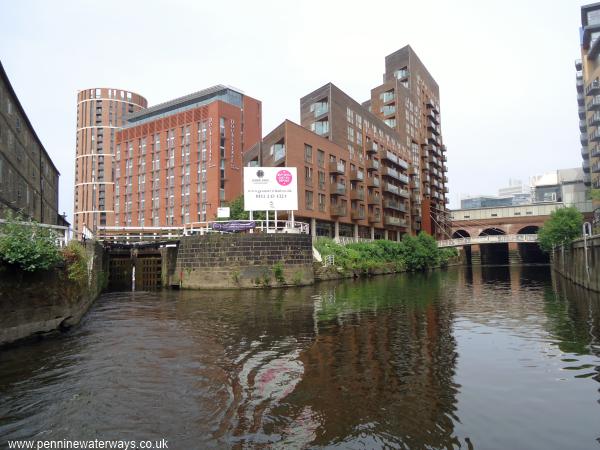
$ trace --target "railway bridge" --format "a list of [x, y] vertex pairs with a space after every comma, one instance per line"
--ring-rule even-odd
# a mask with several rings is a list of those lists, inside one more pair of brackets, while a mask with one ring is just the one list
[[473, 264], [498, 264], [549, 263], [549, 257], [539, 247], [537, 243], [537, 233], [547, 219], [554, 210], [564, 207], [564, 203], [556, 202], [549, 203], [538, 203], [513, 206], [455, 210], [451, 212], [452, 233], [448, 241], [440, 241], [437, 245], [459, 247], [463, 249], [466, 260]]

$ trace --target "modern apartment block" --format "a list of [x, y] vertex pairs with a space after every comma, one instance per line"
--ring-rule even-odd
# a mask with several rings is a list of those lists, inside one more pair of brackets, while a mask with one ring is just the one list
[[286, 165], [298, 168], [300, 210], [295, 214], [299, 219], [310, 222], [312, 235], [399, 239], [405, 234], [417, 234], [421, 229], [441, 239], [449, 232], [446, 206], [446, 158], [440, 130], [439, 90], [437, 85], [409, 46], [387, 56], [383, 85], [372, 89], [370, 101], [360, 104], [330, 82], [300, 99], [301, 127], [287, 120], [265, 137], [263, 142], [245, 154], [245, 164], [272, 166]]
[[410, 195], [412, 226], [414, 230], [423, 230], [441, 240], [449, 234], [449, 217], [446, 205], [449, 201], [446, 196], [448, 192], [447, 183], [446, 148], [443, 144], [440, 113], [439, 88], [436, 82], [409, 45], [385, 57], [385, 71], [382, 84], [371, 91], [371, 100], [365, 103], [374, 114], [400, 135], [400, 153], [406, 155], [410, 164]]
[[[408, 154], [403, 150], [398, 133], [386, 125], [366, 108], [332, 84], [328, 83], [300, 99], [301, 125], [335, 144], [338, 151], [330, 154], [328, 160], [328, 186], [333, 188], [327, 193], [329, 204], [345, 214], [334, 216], [334, 224], [350, 222], [354, 224], [353, 237], [371, 237], [374, 233], [395, 241], [411, 230], [409, 197]], [[342, 232], [340, 236], [346, 236], [348, 232]]]
[[125, 226], [181, 226], [189, 223], [215, 219], [217, 208], [242, 194], [242, 153], [261, 140], [261, 102], [230, 87], [218, 85], [213, 87], [142, 110], [128, 116], [127, 122], [115, 137], [116, 149], [114, 221], [108, 225]]
[[[381, 177], [378, 172], [385, 171], [389, 175], [401, 176], [401, 172], [390, 165], [383, 166], [372, 156], [380, 151], [384, 153], [389, 151], [387, 147], [372, 144], [368, 153], [362, 146], [352, 151], [291, 121], [286, 120], [265, 137], [262, 141], [244, 154], [244, 161], [246, 166], [287, 167], [298, 167], [299, 210], [295, 212], [295, 219], [309, 223], [313, 236], [376, 238], [399, 239], [402, 231], [408, 226], [406, 219], [407, 206], [405, 202], [408, 192], [396, 179]], [[320, 100], [318, 116], [322, 119], [328, 106]], [[366, 117], [356, 115], [354, 120], [369, 121], [368, 112]], [[327, 85], [325, 89], [339, 91], [334, 85]]]
[[583, 158], [584, 182], [590, 188], [594, 208], [600, 207], [600, 38], [600, 3], [581, 6], [581, 15], [582, 27], [580, 31], [581, 43], [581, 59], [576, 61], [576, 82], [578, 106], [580, 137], [582, 148], [581, 153]]
[[105, 226], [114, 222], [114, 162], [116, 133], [126, 122], [127, 116], [148, 107], [146, 99], [138, 94], [119, 89], [107, 88], [95, 88], [79, 91], [77, 97], [77, 126], [74, 213], [74, 230], [81, 233], [84, 225], [94, 232], [98, 226]]
[[8, 209], [39, 222], [54, 225], [64, 225], [64, 218], [58, 215], [58, 195], [59, 173], [37, 135], [24, 110], [15, 92], [1, 63], [0, 64], [0, 217], [4, 217]]

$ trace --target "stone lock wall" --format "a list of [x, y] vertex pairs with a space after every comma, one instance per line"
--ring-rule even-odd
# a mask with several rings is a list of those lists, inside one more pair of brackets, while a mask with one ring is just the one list
[[211, 234], [202, 236], [198, 235], [183, 237], [180, 241], [177, 256], [175, 273], [170, 282], [186, 289], [219, 289], [253, 287], [272, 287], [288, 285], [305, 285], [314, 283], [312, 263], [312, 243], [310, 235], [290, 234], [255, 234]]
[[80, 285], [68, 279], [66, 267], [62, 266], [47, 271], [28, 273], [12, 266], [0, 265], [0, 345], [5, 344], [36, 335], [41, 335], [72, 326], [78, 323], [100, 293], [104, 285], [107, 275], [103, 248], [98, 243], [87, 241], [86, 250], [89, 260], [88, 272], [90, 276], [87, 285]]
[[584, 239], [575, 240], [570, 246], [558, 247], [554, 250], [552, 257], [552, 265], [555, 270], [563, 276], [577, 284], [594, 291], [600, 292], [600, 235], [587, 239], [587, 269], [586, 262]]

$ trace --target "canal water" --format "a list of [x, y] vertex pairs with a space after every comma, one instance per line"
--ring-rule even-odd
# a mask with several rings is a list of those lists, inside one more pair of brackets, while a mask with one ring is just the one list
[[507, 267], [453, 268], [428, 274], [406, 274], [319, 284], [304, 288], [216, 292], [165, 291], [150, 293], [111, 293], [101, 296], [81, 326], [62, 336], [0, 351], [0, 448], [10, 439], [83, 439], [168, 440], [170, 449], [239, 448], [335, 448], [600, 449], [600, 298], [552, 278], [548, 267]]

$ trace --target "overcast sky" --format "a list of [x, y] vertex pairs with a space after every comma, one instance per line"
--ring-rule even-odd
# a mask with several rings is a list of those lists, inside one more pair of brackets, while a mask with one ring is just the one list
[[142, 1], [0, 1], [0, 59], [27, 114], [61, 174], [59, 208], [72, 219], [77, 90], [94, 87], [112, 87], [130, 90], [145, 96], [151, 106], [219, 83], [232, 85], [263, 102], [263, 136], [286, 118], [299, 122], [299, 98], [330, 80], [358, 101], [368, 100], [370, 89], [381, 83], [385, 56], [409, 43], [440, 85], [442, 128], [448, 159], [451, 207], [458, 207], [460, 194], [493, 193], [507, 184], [509, 177], [524, 179], [551, 170], [581, 166], [574, 61], [579, 55], [580, 2], [572, 0], [432, 1], [262, 1], [258, 0], [205, 2], [200, 0]]

